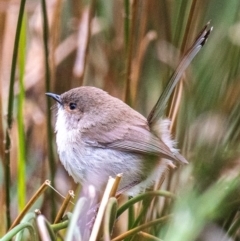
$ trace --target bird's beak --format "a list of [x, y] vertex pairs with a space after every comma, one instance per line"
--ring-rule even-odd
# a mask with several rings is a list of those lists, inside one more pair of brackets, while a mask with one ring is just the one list
[[49, 93], [44, 93], [48, 96], [51, 97], [55, 100], [60, 104], [62, 105], [62, 101], [60, 95], [54, 94], [55, 93], [51, 93], [47, 92]]

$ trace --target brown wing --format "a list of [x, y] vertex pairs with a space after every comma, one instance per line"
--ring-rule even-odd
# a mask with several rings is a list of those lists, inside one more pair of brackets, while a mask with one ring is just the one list
[[144, 154], [150, 154], [160, 156], [172, 160], [178, 160], [182, 162], [186, 162], [183, 157], [179, 157], [172, 153], [168, 147], [156, 136], [150, 132], [147, 125], [132, 125], [125, 123], [118, 123], [118, 125], [112, 125], [112, 128], [106, 125], [96, 126], [83, 130], [81, 134], [81, 138], [87, 145], [102, 148], [109, 148], [118, 150], [126, 152], [132, 152]]

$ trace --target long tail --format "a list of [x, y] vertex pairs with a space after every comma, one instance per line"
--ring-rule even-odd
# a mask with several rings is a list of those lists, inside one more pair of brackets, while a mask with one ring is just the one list
[[183, 73], [189, 65], [190, 63], [207, 41], [208, 37], [211, 32], [213, 28], [214, 27], [209, 27], [210, 22], [208, 22], [198, 36], [192, 45], [183, 57], [180, 63], [171, 77], [166, 87], [155, 105], [151, 111], [147, 119], [150, 127], [154, 125], [158, 119], [162, 116], [165, 109], [167, 103], [176, 85], [180, 79]]

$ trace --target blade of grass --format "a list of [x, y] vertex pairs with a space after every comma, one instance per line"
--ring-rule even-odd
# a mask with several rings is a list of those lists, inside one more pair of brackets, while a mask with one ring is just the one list
[[[43, 33], [44, 51], [45, 71], [45, 84], [46, 92], [50, 92], [50, 79], [49, 50], [48, 45], [49, 37], [48, 24], [48, 20], [46, 4], [45, 0], [41, 0], [42, 11], [43, 23]], [[53, 132], [52, 134], [51, 117], [51, 107], [50, 98], [46, 98], [47, 104], [47, 134], [48, 154], [48, 159], [49, 165], [52, 185], [55, 186], [54, 184], [55, 170], [55, 166], [52, 140]], [[54, 191], [52, 190], [50, 191], [51, 199], [51, 216], [53, 221], [56, 213], [56, 208], [54, 195]]]
[[36, 231], [35, 230], [31, 224], [29, 223], [22, 223], [18, 225], [10, 231], [4, 236], [1, 239], [1, 241], [7, 241], [12, 240], [13, 237], [22, 230], [27, 228], [29, 231], [31, 236], [31, 240], [36, 241], [34, 240], [38, 240], [37, 237]]
[[18, 49], [21, 30], [22, 23], [23, 19], [25, 4], [26, 0], [22, 0], [20, 4], [20, 6], [17, 24], [16, 33], [14, 42], [14, 46], [12, 60], [11, 67], [10, 82], [9, 86], [8, 103], [7, 125], [6, 131], [5, 150], [4, 162], [5, 174], [5, 191], [6, 207], [6, 211], [7, 229], [9, 228], [11, 223], [10, 212], [10, 186], [11, 182], [10, 171], [10, 148], [11, 144], [10, 133], [12, 127], [13, 117], [13, 113], [14, 91], [14, 86], [16, 67], [17, 63]]
[[17, 114], [18, 128], [18, 181], [17, 185], [18, 199], [18, 207], [19, 211], [22, 211], [25, 205], [26, 197], [26, 175], [25, 171], [26, 167], [25, 166], [26, 157], [24, 125], [24, 120], [23, 113], [25, 97], [24, 78], [25, 69], [26, 47], [26, 25], [27, 21], [26, 19], [26, 15], [24, 15], [23, 18], [22, 27], [20, 36], [19, 49], [19, 83], [18, 106]]
[[133, 0], [132, 4], [131, 13], [130, 31], [129, 34], [130, 34], [128, 43], [126, 55], [126, 80], [125, 85], [126, 83], [125, 96], [125, 102], [131, 105], [132, 101], [131, 90], [130, 92], [131, 86], [131, 74], [132, 70], [131, 65], [132, 67], [133, 49], [134, 39], [134, 35], [136, 20], [137, 4], [138, 4], [136, 0]]
[[143, 200], [143, 199], [148, 198], [151, 196], [162, 196], [168, 198], [175, 198], [177, 197], [173, 194], [167, 191], [152, 191], [150, 192], [144, 193], [137, 196], [131, 199], [119, 208], [117, 214], [117, 218], [132, 205]]
[[13, 229], [22, 219], [30, 208], [35, 202], [38, 198], [47, 188], [48, 186], [49, 188], [50, 183], [47, 179], [41, 186], [31, 199], [29, 201], [26, 205], [22, 211], [15, 220], [12, 224], [10, 228], [11, 229]]
[[52, 224], [51, 227], [54, 232], [57, 232], [63, 229], [66, 229], [69, 225], [69, 220], [65, 220], [65, 221], [55, 224]]
[[90, 6], [83, 11], [82, 15], [82, 19], [80, 23], [79, 28], [78, 46], [76, 59], [75, 64], [73, 68], [74, 75], [78, 78], [79, 82], [79, 86], [83, 85], [86, 71], [87, 61], [89, 53], [89, 46], [91, 34], [91, 25], [93, 17], [94, 10], [96, 2], [95, 0], [91, 0], [90, 5]]
[[171, 217], [172, 219], [172, 215], [167, 215], [169, 216], [165, 216], [155, 220], [149, 222], [142, 225], [139, 225], [139, 226], [124, 233], [120, 235], [113, 239], [111, 240], [114, 241], [119, 241], [127, 237], [129, 237], [138, 233], [138, 232], [150, 227], [154, 227], [152, 226], [157, 225], [164, 223], [170, 219]]
[[163, 240], [156, 237], [147, 233], [141, 231], [137, 234], [141, 237], [145, 239], [143, 240], [145, 240], [148, 241], [146, 240], [153, 241], [163, 241]]
[[111, 197], [108, 202], [104, 216], [103, 233], [103, 240], [106, 241], [110, 241], [111, 239], [111, 235], [114, 224], [114, 223], [116, 220], [117, 203], [117, 199], [115, 197]]
[[[135, 213], [134, 206], [132, 205], [128, 207], [128, 230], [132, 228], [134, 224], [135, 217]], [[129, 198], [129, 202], [131, 199], [133, 198]]]
[[129, 26], [130, 20], [129, 22], [130, 16], [130, 9], [129, 11], [130, 7], [129, 8], [130, 4], [130, 1], [128, 0], [124, 0], [124, 12], [125, 10], [124, 17], [124, 35], [125, 49], [126, 57], [127, 55], [128, 49], [127, 45], [128, 47], [129, 39]]
[[[27, 213], [21, 221], [20, 223], [22, 224], [23, 223], [32, 223], [33, 227], [34, 227], [36, 220], [36, 214], [34, 212], [31, 212]], [[23, 236], [24, 230], [23, 230], [19, 232], [18, 232], [16, 236], [15, 241], [19, 241], [23, 240]]]
[[54, 225], [55, 224], [61, 221], [62, 217], [68, 206], [72, 198], [73, 200], [74, 198], [74, 193], [71, 189], [70, 191], [69, 189], [68, 194], [64, 200], [60, 209], [59, 210], [57, 215], [54, 221]]
[[239, 182], [238, 177], [230, 181], [223, 180], [216, 183], [206, 191], [204, 193], [200, 193], [196, 192], [196, 188], [187, 191], [184, 196], [180, 199], [178, 199], [175, 205], [174, 217], [173, 218], [170, 225], [169, 230], [165, 238], [167, 240], [182, 240], [186, 241], [195, 240], [199, 234], [206, 224], [210, 222], [215, 218], [221, 215], [225, 215], [230, 212], [227, 210], [225, 201], [227, 196], [231, 193], [235, 192], [238, 188]]

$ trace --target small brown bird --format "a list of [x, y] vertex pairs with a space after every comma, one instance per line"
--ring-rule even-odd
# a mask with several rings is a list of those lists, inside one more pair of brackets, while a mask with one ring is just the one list
[[139, 113], [120, 100], [111, 96], [104, 91], [98, 88], [86, 86], [72, 89], [60, 95], [49, 93], [46, 94], [56, 100], [58, 109], [55, 129], [56, 131], [56, 140], [60, 159], [65, 168], [75, 181], [84, 184], [92, 184], [102, 193], [109, 177], [120, 173], [124, 173], [119, 188], [119, 193], [124, 192], [129, 195], [133, 195], [140, 192], [145, 188], [153, 184], [155, 180], [161, 176], [168, 168], [174, 166], [173, 162], [187, 163], [184, 157], [180, 155], [169, 133], [169, 120], [161, 118], [165, 107], [171, 93], [186, 68], [194, 57], [205, 43], [212, 28], [208, 30], [208, 24], [200, 34], [181, 62], [169, 82], [166, 89], [161, 96], [147, 119]]

